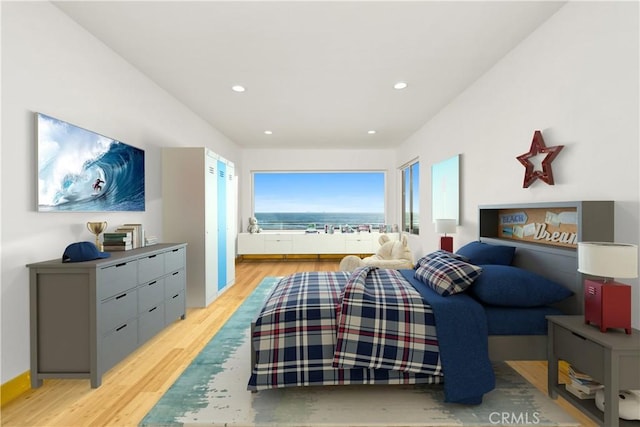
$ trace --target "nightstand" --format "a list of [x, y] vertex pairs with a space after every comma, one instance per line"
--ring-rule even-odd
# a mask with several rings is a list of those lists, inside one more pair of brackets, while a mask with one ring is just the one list
[[[553, 399], [560, 395], [601, 425], [609, 427], [626, 426], [638, 426], [640, 422], [619, 419], [618, 404], [618, 391], [628, 389], [640, 389], [640, 331], [633, 329], [631, 334], [626, 334], [624, 330], [608, 330], [605, 334], [596, 327], [586, 324], [583, 316], [547, 316], [548, 324], [548, 344], [547, 348], [548, 368], [548, 394]], [[558, 383], [558, 359], [566, 361], [605, 386], [605, 414], [597, 408], [593, 399], [581, 400], [566, 390], [563, 384]]]

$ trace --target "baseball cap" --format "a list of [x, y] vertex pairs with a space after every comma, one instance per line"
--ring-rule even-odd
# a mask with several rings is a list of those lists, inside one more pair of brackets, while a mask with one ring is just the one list
[[100, 252], [94, 243], [90, 242], [77, 242], [67, 246], [62, 257], [62, 262], [80, 262], [111, 257], [109, 252]]

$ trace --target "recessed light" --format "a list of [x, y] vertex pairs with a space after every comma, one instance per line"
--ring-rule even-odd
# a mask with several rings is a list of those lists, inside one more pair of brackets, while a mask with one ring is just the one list
[[400, 82], [395, 83], [393, 87], [394, 87], [394, 89], [400, 90], [404, 89], [409, 85], [405, 82], [400, 81]]
[[264, 134], [268, 135], [272, 135], [274, 133], [270, 130], [266, 130], [265, 129]]
[[367, 133], [372, 135], [375, 134], [376, 134], [376, 130], [369, 130]]
[[246, 90], [245, 87], [244, 87], [240, 85], [234, 85], [233, 87], [232, 85], [232, 90], [236, 92], [244, 92]]

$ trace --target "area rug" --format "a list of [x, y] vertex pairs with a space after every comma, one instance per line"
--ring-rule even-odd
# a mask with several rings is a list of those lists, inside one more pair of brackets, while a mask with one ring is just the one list
[[316, 427], [359, 426], [481, 426], [510, 425], [573, 426], [580, 425], [551, 400], [504, 363], [496, 364], [496, 388], [484, 396], [482, 405], [472, 406], [444, 403], [443, 386], [426, 385], [408, 386], [390, 385], [362, 386], [304, 387], [261, 391], [255, 394], [246, 390], [250, 369], [249, 325], [256, 315], [268, 293], [277, 281], [273, 276], [263, 280], [141, 422], [140, 426], [225, 426], [234, 427], [273, 426], [284, 427], [303, 426]]

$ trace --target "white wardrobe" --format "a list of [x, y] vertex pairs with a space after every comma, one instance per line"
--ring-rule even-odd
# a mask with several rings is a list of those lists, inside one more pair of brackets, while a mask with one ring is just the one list
[[199, 147], [163, 148], [162, 161], [163, 237], [164, 242], [187, 242], [187, 307], [206, 307], [222, 292], [235, 282], [235, 253], [237, 197], [237, 186], [233, 163], [223, 158], [207, 148]]

